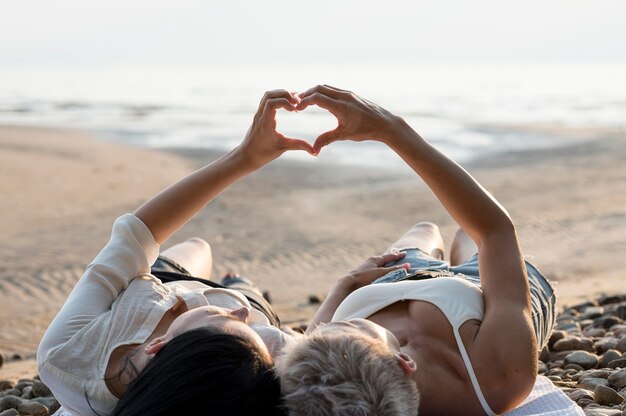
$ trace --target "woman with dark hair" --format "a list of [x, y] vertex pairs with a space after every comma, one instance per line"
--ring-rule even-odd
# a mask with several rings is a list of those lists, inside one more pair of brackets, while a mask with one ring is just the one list
[[260, 355], [259, 349], [247, 338], [219, 332], [213, 328], [203, 327], [182, 334], [174, 339], [155, 356], [135, 379], [121, 398], [112, 414], [116, 416], [141, 416], [145, 415], [206, 414], [217, 415], [282, 414], [279, 407], [280, 385], [265, 357]]
[[280, 390], [272, 370], [273, 358], [289, 337], [278, 328], [278, 319], [258, 290], [245, 279], [227, 276], [222, 285], [209, 281], [211, 264], [210, 247], [201, 239], [190, 239], [159, 254], [160, 245], [216, 196], [236, 181], [291, 150], [303, 150], [313, 154], [312, 146], [304, 141], [285, 137], [276, 131], [275, 114], [280, 107], [293, 112], [299, 99], [284, 90], [274, 90], [264, 95], [247, 135], [240, 145], [219, 159], [184, 178], [147, 201], [132, 214], [123, 215], [115, 221], [110, 240], [88, 267], [42, 338], [37, 355], [40, 378], [46, 383], [65, 410], [78, 415], [145, 415], [202, 413], [235, 415], [280, 413]]

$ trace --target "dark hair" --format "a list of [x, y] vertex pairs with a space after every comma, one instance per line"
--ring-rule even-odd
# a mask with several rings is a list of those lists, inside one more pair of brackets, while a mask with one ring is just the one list
[[282, 405], [279, 380], [273, 370], [271, 359], [258, 346], [246, 339], [235, 335], [222, 333], [208, 328], [199, 328], [180, 335], [171, 340], [148, 364], [128, 387], [113, 411], [112, 416], [179, 415], [248, 415], [252, 414], [287, 415]]

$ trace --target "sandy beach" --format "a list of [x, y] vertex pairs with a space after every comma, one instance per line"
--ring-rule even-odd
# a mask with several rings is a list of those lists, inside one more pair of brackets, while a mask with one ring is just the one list
[[[88, 132], [24, 127], [0, 127], [0, 222], [0, 350], [9, 361], [16, 353], [29, 361], [27, 372], [32, 377], [34, 352], [42, 335], [84, 269], [107, 240], [114, 218], [135, 208], [155, 192], [198, 167], [220, 156], [216, 152], [178, 149], [163, 151], [144, 150], [101, 141]], [[323, 296], [330, 283], [371, 255], [379, 253], [415, 222], [426, 220], [438, 223], [448, 245], [457, 227], [423, 183], [413, 175], [401, 172], [324, 164], [323, 152], [319, 159], [307, 164], [279, 160], [231, 187], [184, 228], [165, 247], [195, 235], [212, 243], [215, 279], [229, 271], [253, 278], [261, 288], [269, 290], [275, 307], [286, 324], [299, 324], [311, 317], [317, 305], [309, 305], [309, 295]], [[524, 252], [556, 286], [561, 307], [605, 293], [626, 293], [626, 130], [570, 129], [546, 125], [501, 125], [482, 128], [539, 131], [554, 136], [554, 148], [512, 152], [483, 158], [465, 166], [507, 209], [515, 220]], [[17, 378], [26, 370], [14, 361], [0, 368], [0, 379]]]

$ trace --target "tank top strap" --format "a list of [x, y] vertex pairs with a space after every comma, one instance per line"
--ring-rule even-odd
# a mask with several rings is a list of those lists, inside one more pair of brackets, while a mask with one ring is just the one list
[[470, 360], [461, 338], [460, 334], [458, 330], [460, 326], [454, 326], [453, 329], [454, 335], [459, 349], [472, 383], [472, 385], [482, 407], [486, 414], [490, 416], [496, 416], [489, 406], [481, 390]]

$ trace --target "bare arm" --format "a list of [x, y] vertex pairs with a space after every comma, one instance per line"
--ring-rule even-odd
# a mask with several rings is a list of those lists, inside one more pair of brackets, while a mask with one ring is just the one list
[[374, 140], [385, 143], [399, 155], [427, 184], [454, 219], [476, 243], [479, 249], [479, 259], [481, 278], [487, 313], [495, 319], [499, 309], [514, 310], [528, 317], [531, 309], [529, 291], [522, 254], [513, 223], [505, 209], [465, 170], [433, 147], [400, 118], [375, 104], [361, 98], [350, 92], [327, 86], [317, 86], [301, 94], [301, 101], [297, 108], [301, 110], [310, 105], [317, 105], [328, 110], [338, 118], [338, 128], [320, 135], [313, 146], [316, 153], [332, 142], [342, 140], [351, 140], [355, 141]]
[[314, 330], [319, 324], [330, 322], [336, 310], [346, 297], [355, 290], [371, 283], [378, 278], [383, 276], [389, 272], [403, 268], [408, 268], [410, 264], [403, 264], [387, 267], [382, 267], [389, 262], [395, 262], [405, 257], [405, 252], [394, 252], [378, 256], [374, 256], [367, 259], [364, 263], [341, 278], [337, 280], [330, 290], [327, 296], [307, 328], [307, 334]]
[[306, 141], [288, 138], [275, 131], [276, 125], [275, 117], [277, 109], [282, 108], [292, 112], [299, 100], [284, 90], [274, 90], [266, 93], [262, 99], [252, 125], [242, 143], [223, 157], [180, 180], [152, 198], [136, 210], [135, 215], [141, 219], [151, 231], [155, 239], [159, 244], [163, 242], [188, 221], [209, 202], [237, 180], [255, 171], [264, 165], [275, 159], [287, 150], [303, 150], [313, 153], [312, 147]]

